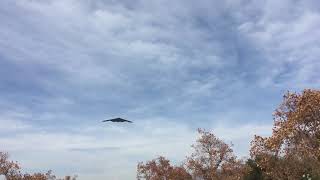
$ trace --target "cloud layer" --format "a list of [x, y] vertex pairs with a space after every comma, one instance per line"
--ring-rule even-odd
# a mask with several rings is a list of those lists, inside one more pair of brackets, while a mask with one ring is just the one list
[[[59, 174], [79, 174], [80, 179], [135, 179], [135, 163], [161, 155], [165, 155], [179, 163], [190, 150], [190, 145], [195, 139], [196, 128], [203, 127], [213, 131], [224, 140], [233, 142], [238, 155], [246, 155], [250, 140], [255, 133], [266, 135], [271, 132], [272, 120], [271, 113], [281, 101], [281, 96], [286, 90], [299, 91], [305, 88], [319, 88], [320, 48], [320, 4], [315, 0], [286, 0], [282, 1], [270, 0], [261, 2], [248, 0], [224, 1], [173, 1], [164, 0], [151, 2], [146, 0], [132, 1], [49, 0], [45, 1], [35, 0], [0, 1], [0, 150], [7, 150], [29, 170], [34, 171], [45, 168], [51, 168]], [[135, 121], [134, 125], [112, 125], [100, 124], [100, 120], [116, 116], [123, 116]], [[118, 170], [121, 165], [126, 168]]]

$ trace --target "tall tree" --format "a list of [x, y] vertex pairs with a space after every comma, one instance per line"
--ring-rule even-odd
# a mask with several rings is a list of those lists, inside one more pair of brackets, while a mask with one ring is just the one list
[[244, 167], [241, 161], [237, 160], [236, 156], [234, 155], [233, 151], [230, 146], [215, 136], [214, 134], [201, 129], [197, 129], [200, 136], [197, 140], [196, 144], [192, 145], [194, 151], [189, 158], [188, 156], [186, 165], [188, 170], [191, 172], [194, 179], [214, 180], [219, 179], [240, 179], [242, 175], [243, 170]]
[[264, 138], [260, 136], [256, 136], [252, 142], [250, 153], [253, 158], [258, 159], [257, 164], [269, 175], [274, 179], [299, 179], [308, 175], [311, 177], [320, 177], [320, 97], [320, 91], [307, 89], [300, 94], [294, 93], [287, 93], [284, 97], [282, 104], [277, 108], [274, 114], [274, 125], [272, 135], [269, 137]]

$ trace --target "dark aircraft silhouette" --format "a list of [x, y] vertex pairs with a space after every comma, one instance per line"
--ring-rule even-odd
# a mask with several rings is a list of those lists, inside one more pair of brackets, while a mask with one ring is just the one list
[[111, 122], [123, 122], [134, 123], [131, 121], [120, 118], [115, 118], [113, 119], [104, 120], [101, 122], [106, 122], [110, 121]]

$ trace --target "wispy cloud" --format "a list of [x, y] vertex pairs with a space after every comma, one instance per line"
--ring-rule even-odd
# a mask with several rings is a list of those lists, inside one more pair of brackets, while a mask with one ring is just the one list
[[[131, 1], [123, 0], [119, 1], [27, 0], [15, 1], [5, 0], [0, 2], [0, 134], [1, 149], [9, 151], [28, 168], [35, 167], [50, 167], [62, 174], [78, 173], [84, 179], [127, 179], [135, 176], [135, 165], [137, 161], [148, 159], [161, 154], [178, 161], [190, 150], [189, 146], [195, 139], [196, 128], [203, 127], [214, 130], [220, 138], [234, 142], [238, 155], [245, 155], [253, 133], [267, 135], [272, 124], [271, 113], [281, 100], [281, 96], [287, 89], [296, 91], [306, 88], [319, 88], [319, 46], [320, 5], [316, 0], [294, 1], [288, 0], [282, 1], [270, 0], [261, 2], [244, 0], [188, 2], [184, 1]], [[124, 116], [136, 122], [132, 125], [100, 124], [102, 119], [114, 116]], [[120, 166], [126, 166], [121, 172], [116, 168]], [[89, 162], [95, 163], [98, 167], [93, 167]]]

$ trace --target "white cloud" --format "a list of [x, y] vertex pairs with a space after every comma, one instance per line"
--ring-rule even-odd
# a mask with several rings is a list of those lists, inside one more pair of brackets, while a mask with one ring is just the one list
[[30, 127], [32, 126], [27, 124], [23, 121], [16, 120], [10, 119], [4, 119], [2, 116], [0, 121], [1, 123], [0, 129], [1, 133], [9, 132], [14, 131], [24, 130], [29, 128]]
[[[142, 161], [153, 158], [159, 155], [164, 155], [175, 160], [184, 158], [193, 139], [194, 133], [181, 124], [165, 122], [156, 123], [147, 122], [133, 126], [129, 126], [120, 128], [115, 125], [109, 124], [103, 124], [104, 127], [92, 127], [84, 128], [85, 133], [80, 129], [76, 132], [46, 132], [35, 129], [29, 132], [18, 132], [15, 136], [5, 137], [0, 137], [1, 149], [12, 153], [12, 158], [19, 161], [27, 170], [36, 171], [38, 166], [42, 169], [51, 169], [61, 174], [64, 172], [71, 174], [79, 174], [80, 178], [92, 178], [98, 176], [103, 179], [112, 177], [118, 179], [134, 178], [135, 174], [135, 168], [138, 161]], [[124, 166], [124, 174], [116, 170], [119, 166]], [[104, 172], [116, 172], [118, 173], [105, 174]], [[62, 171], [63, 166], [69, 170]], [[91, 166], [93, 162], [96, 166]]]
[[1, 112], [0, 110], [0, 124], [1, 122], [0, 130], [0, 134], [3, 134], [17, 132], [25, 131], [33, 127], [32, 126], [32, 125], [26, 122], [25, 119], [26, 119], [30, 116], [24, 112], [20, 112], [8, 111], [7, 112], [3, 111]]
[[299, 2], [293, 3], [289, 1], [267, 1], [260, 17], [243, 23], [238, 27], [240, 32], [244, 35], [250, 37], [252, 43], [256, 45], [259, 50], [265, 55], [265, 59], [271, 64], [264, 69], [263, 72], [265, 76], [260, 83], [264, 86], [279, 86], [289, 88], [318, 87], [316, 84], [318, 78], [316, 72], [313, 68], [320, 68], [318, 61], [320, 53], [318, 53], [320, 46], [317, 40], [320, 38], [320, 34], [318, 30], [320, 27], [320, 15], [318, 11], [314, 11], [312, 5], [309, 0], [305, 3]]
[[[151, 121], [136, 122], [135, 125], [124, 125], [104, 124], [100, 126], [84, 127], [72, 132], [48, 132], [36, 130], [25, 132], [18, 132], [16, 136], [4, 137], [0, 137], [1, 149], [12, 153], [12, 159], [18, 160], [26, 170], [37, 171], [37, 167], [41, 167], [41, 170], [50, 169], [57, 172], [62, 175], [63, 173], [72, 174], [78, 174], [81, 179], [90, 179], [94, 178], [101, 179], [109, 178], [122, 179], [134, 178], [135, 174], [135, 168], [138, 161], [143, 161], [152, 159], [160, 155], [166, 156], [174, 162], [182, 162], [191, 152], [191, 144], [195, 143], [196, 135], [196, 129], [191, 129], [181, 123], [174, 123], [164, 119], [155, 119]], [[269, 126], [265, 125], [258, 125], [246, 124], [233, 127], [224, 124], [209, 129], [219, 137], [227, 142], [232, 141], [235, 146], [235, 151], [239, 156], [248, 155], [246, 151], [249, 147], [249, 142], [254, 134], [267, 135], [271, 130]], [[120, 167], [124, 167], [122, 171], [115, 170]], [[118, 172], [116, 173], [105, 173], [107, 172]]]
[[[253, 134], [268, 135], [271, 129], [263, 115], [273, 109], [262, 109], [275, 104], [274, 97], [280, 97], [283, 90], [319, 86], [319, 35], [320, 17], [316, 1], [279, 1], [273, 0], [263, 1], [206, 1], [198, 2], [174, 1], [156, 1], [142, 0], [138, 2], [126, 1], [51, 0], [45, 1], [33, 0], [9, 1], [0, 1], [0, 78], [0, 107], [4, 110], [0, 114], [1, 132], [11, 132], [0, 138], [0, 148], [12, 152], [12, 158], [21, 161], [26, 168], [31, 170], [38, 167], [51, 168], [61, 174], [78, 173], [81, 179], [127, 179], [135, 176], [136, 161], [151, 159], [157, 155], [164, 155], [175, 161], [182, 160], [190, 149], [190, 145], [194, 142], [197, 127], [210, 127], [220, 138], [235, 143], [235, 152], [239, 155], [246, 155]], [[119, 114], [126, 115], [138, 121], [132, 125], [96, 125], [100, 118]], [[121, 172], [116, 167], [125, 166]], [[11, 113], [4, 113], [7, 109]]]

